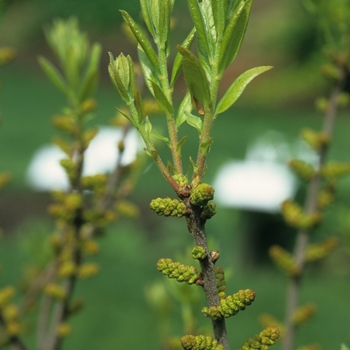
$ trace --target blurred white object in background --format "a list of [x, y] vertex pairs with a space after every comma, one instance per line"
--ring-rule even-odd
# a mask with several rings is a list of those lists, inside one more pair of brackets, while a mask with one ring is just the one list
[[[26, 177], [27, 182], [30, 187], [37, 191], [66, 190], [70, 187], [68, 181], [65, 171], [60, 164], [60, 160], [66, 157], [63, 151], [54, 145], [45, 145], [38, 150], [34, 155], [27, 170]], [[85, 154], [83, 173], [86, 176], [102, 173], [111, 173], [119, 156], [118, 143], [121, 139], [122, 135], [122, 130], [114, 127], [100, 127], [97, 135], [91, 142]], [[141, 144], [136, 131], [131, 128], [125, 140], [125, 150], [122, 155], [121, 164], [126, 166], [135, 160]]]
[[279, 212], [281, 204], [284, 200], [294, 197], [297, 189], [297, 182], [294, 175], [287, 165], [288, 160], [294, 156], [314, 164], [316, 159], [313, 152], [303, 143], [299, 141], [293, 145], [286, 143], [281, 133], [274, 131], [269, 131], [255, 142], [247, 151], [246, 158], [244, 161], [231, 161], [223, 165], [218, 172], [214, 181], [215, 195], [216, 202], [224, 206], [235, 207], [243, 209], [254, 210], [264, 212]]

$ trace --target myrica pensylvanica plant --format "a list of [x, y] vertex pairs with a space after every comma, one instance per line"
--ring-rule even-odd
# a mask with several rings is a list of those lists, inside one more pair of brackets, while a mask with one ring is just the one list
[[[205, 227], [206, 221], [215, 215], [214, 189], [203, 181], [207, 166], [206, 160], [213, 141], [211, 134], [213, 124], [217, 117], [231, 107], [252, 79], [271, 68], [269, 65], [248, 70], [235, 79], [223, 96], [218, 97], [218, 88], [226, 69], [235, 59], [240, 49], [248, 22], [253, 0], [187, 0], [188, 6], [194, 27], [181, 44], [176, 46], [177, 51], [174, 61], [170, 65], [169, 56], [171, 50], [170, 33], [170, 22], [175, 0], [140, 0], [141, 11], [148, 34], [126, 11], [121, 11], [124, 20], [129, 27], [138, 43], [137, 48], [138, 56], [146, 86], [156, 101], [163, 115], [169, 134], [159, 134], [153, 130], [152, 121], [145, 112], [142, 96], [136, 82], [132, 57], [122, 53], [115, 58], [110, 54], [109, 74], [116, 89], [129, 110], [125, 116], [139, 132], [145, 144], [145, 151], [158, 167], [162, 175], [174, 190], [177, 198], [158, 198], [151, 201], [151, 209], [159, 215], [185, 218], [188, 230], [192, 235], [195, 243], [193, 255], [199, 261], [200, 269], [174, 261], [170, 258], [158, 260], [157, 267], [163, 274], [180, 282], [191, 284], [203, 289], [207, 303], [202, 313], [212, 321], [213, 336], [201, 335], [186, 335], [181, 340], [183, 349], [229, 349], [226, 327], [226, 318], [235, 315], [253, 302], [256, 294], [251, 290], [242, 290], [227, 296], [222, 278], [217, 278], [215, 263], [219, 256], [218, 252], [211, 252], [208, 246]], [[198, 151], [189, 161], [192, 169], [191, 175], [184, 167], [182, 153], [187, 137], [179, 138], [179, 130], [183, 123], [187, 123], [198, 131]], [[188, 90], [177, 108], [174, 102], [174, 86], [181, 72], [182, 72]], [[254, 344], [259, 344], [258, 348], [266, 349], [275, 342], [278, 336], [278, 330], [267, 329], [265, 334], [272, 334], [267, 343], [262, 343], [258, 335]], [[163, 160], [155, 143], [155, 138], [163, 141], [170, 150], [171, 159]], [[196, 38], [198, 57], [189, 49]], [[242, 348], [246, 349], [254, 347], [247, 343]]]
[[90, 45], [87, 36], [79, 30], [77, 20], [73, 18], [66, 21], [60, 20], [55, 21], [52, 27], [45, 31], [47, 41], [59, 63], [59, 68], [43, 57], [39, 58], [40, 65], [52, 82], [67, 97], [67, 105], [60, 114], [53, 118], [53, 125], [63, 134], [54, 138], [54, 143], [65, 153], [60, 163], [67, 175], [69, 185], [67, 190], [57, 190], [53, 192], [54, 203], [48, 209], [55, 221], [55, 228], [49, 239], [52, 250], [51, 259], [46, 266], [40, 266], [38, 272], [26, 283], [25, 294], [19, 305], [14, 304], [16, 289], [10, 286], [0, 289], [0, 346], [9, 345], [15, 349], [28, 349], [22, 338], [25, 329], [25, 317], [36, 302], [39, 301], [36, 350], [61, 350], [64, 338], [72, 332], [69, 322], [71, 316], [77, 313], [84, 305], [83, 300], [72, 297], [78, 280], [96, 275], [100, 267], [88, 258], [100, 252], [97, 240], [106, 225], [122, 215], [135, 215], [138, 209], [125, 199], [133, 188], [133, 180], [129, 175], [137, 163], [126, 166], [121, 164], [122, 155], [125, 149], [125, 138], [130, 130], [130, 123], [124, 119], [118, 121], [123, 135], [118, 144], [119, 155], [115, 161], [113, 173], [107, 174], [99, 174], [87, 176], [83, 174], [85, 152], [93, 138], [97, 133], [97, 129], [86, 126], [93, 116], [96, 105], [93, 95], [98, 81], [101, 48], [99, 44]]
[[[317, 164], [310, 164], [299, 159], [292, 159], [289, 165], [300, 178], [307, 183], [307, 191], [304, 206], [287, 199], [282, 206], [282, 213], [287, 224], [295, 228], [297, 232], [293, 254], [278, 246], [271, 247], [270, 254], [275, 263], [288, 275], [288, 284], [286, 300], [286, 314], [284, 324], [280, 326], [284, 350], [292, 350], [295, 346], [296, 330], [303, 324], [308, 321], [315, 312], [315, 306], [311, 303], [299, 306], [301, 283], [307, 265], [324, 259], [336, 248], [339, 240], [335, 237], [330, 237], [318, 243], [310, 243], [310, 235], [314, 236], [322, 222], [326, 209], [334, 202], [338, 180], [345, 175], [350, 174], [350, 163], [327, 161], [327, 153], [331, 144], [336, 115], [340, 107], [347, 107], [349, 100], [349, 94], [346, 87], [349, 78], [350, 66], [350, 3], [339, 0], [330, 2], [325, 0], [308, 0], [303, 2], [307, 9], [316, 16], [324, 43], [324, 50], [327, 61], [321, 68], [322, 74], [329, 80], [330, 94], [328, 98], [324, 97], [318, 99], [316, 103], [317, 108], [324, 113], [323, 128], [319, 131], [308, 129], [302, 130], [302, 137], [316, 154]], [[265, 314], [264, 318], [265, 324], [276, 323], [274, 319]]]

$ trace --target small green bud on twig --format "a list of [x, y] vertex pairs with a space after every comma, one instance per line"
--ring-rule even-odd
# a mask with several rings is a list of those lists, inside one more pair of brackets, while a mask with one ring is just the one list
[[214, 193], [215, 191], [213, 187], [208, 184], [204, 183], [202, 183], [193, 189], [190, 195], [190, 200], [193, 205], [201, 207], [201, 206], [205, 206], [208, 202], [214, 198]]
[[222, 345], [218, 344], [218, 342], [209, 336], [200, 335], [198, 336], [190, 335], [186, 335], [181, 338], [181, 344], [184, 350], [224, 350], [224, 348]]
[[270, 346], [274, 345], [279, 337], [280, 333], [277, 327], [272, 326], [267, 328], [260, 333], [253, 338], [255, 339], [248, 339], [242, 346], [240, 350], [256, 350], [254, 349], [268, 350]]
[[157, 267], [159, 271], [170, 278], [174, 278], [179, 282], [185, 282], [189, 284], [194, 284], [200, 278], [200, 274], [195, 267], [191, 266], [187, 266], [182, 264], [178, 262], [174, 262], [169, 258], [166, 259], [162, 258], [157, 263]]
[[152, 200], [150, 204], [150, 208], [159, 215], [178, 217], [181, 217], [186, 214], [187, 210], [186, 206], [183, 202], [176, 199], [172, 199], [167, 197], [168, 198], [159, 198]]
[[207, 317], [214, 319], [219, 319], [224, 317], [227, 318], [235, 315], [241, 310], [243, 310], [254, 301], [256, 293], [249, 289], [241, 290], [234, 294], [221, 299], [219, 306], [205, 307], [202, 310], [203, 314]]
[[207, 253], [204, 247], [200, 246], [197, 246], [192, 249], [192, 257], [193, 259], [202, 260], [207, 256]]

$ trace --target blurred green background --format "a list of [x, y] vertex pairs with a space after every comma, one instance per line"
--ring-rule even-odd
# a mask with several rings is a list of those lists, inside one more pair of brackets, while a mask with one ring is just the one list
[[[64, 98], [47, 80], [36, 61], [39, 55], [53, 59], [44, 39], [43, 30], [54, 18], [76, 16], [92, 40], [102, 43], [101, 82], [97, 93], [98, 109], [93, 124], [104, 125], [115, 113], [115, 107], [121, 103], [107, 76], [108, 50], [115, 55], [122, 51], [136, 58], [134, 49], [120, 31], [121, 21], [120, 9], [124, 9], [139, 19], [139, 1], [27, 0], [3, 1], [4, 11], [0, 25], [0, 45], [16, 47], [17, 57], [14, 62], [0, 68], [0, 109], [2, 117], [0, 132], [0, 170], [11, 172], [13, 181], [0, 194], [0, 225], [5, 233], [0, 245], [0, 260], [2, 265], [0, 287], [18, 283], [31, 260], [38, 261], [47, 247], [42, 243], [54, 225], [46, 214], [46, 208], [50, 201], [50, 196], [32, 192], [25, 183], [25, 173], [34, 152], [45, 143], [49, 143], [56, 132], [49, 121], [65, 104]], [[228, 160], [244, 158], [248, 146], [267, 130], [276, 130], [282, 133], [288, 142], [295, 142], [302, 127], [321, 128], [323, 116], [314, 110], [314, 99], [321, 94], [328, 94], [326, 83], [319, 75], [320, 53], [320, 40], [312, 20], [298, 1], [259, 0], [255, 3], [244, 45], [236, 61], [225, 76], [222, 86], [222, 92], [237, 75], [249, 68], [260, 65], [273, 65], [274, 69], [255, 80], [232, 109], [217, 120], [213, 133], [214, 143], [208, 161], [207, 182], [212, 182], [218, 168]], [[121, 221], [109, 227], [106, 236], [101, 239], [101, 252], [97, 258], [102, 268], [98, 277], [80, 283], [75, 295], [84, 297], [88, 306], [72, 320], [73, 332], [64, 345], [64, 349], [160, 349], [157, 318], [145, 300], [145, 289], [163, 277], [156, 271], [156, 261], [162, 257], [175, 257], [193, 243], [182, 220], [159, 218], [148, 209], [151, 198], [162, 196], [172, 196], [172, 192], [153, 165], [141, 178], [131, 199], [141, 208], [141, 217], [135, 222]], [[257, 292], [256, 302], [246, 311], [227, 321], [232, 347], [237, 347], [249, 337], [260, 331], [258, 316], [265, 311], [282, 318], [284, 313], [285, 277], [270, 265], [249, 268], [244, 265], [242, 214], [236, 209], [219, 208], [218, 214], [208, 224], [208, 233], [219, 247], [221, 255], [220, 265], [232, 270], [228, 291], [250, 288]], [[309, 272], [302, 293], [302, 302], [314, 301], [319, 309], [314, 319], [299, 331], [297, 344], [317, 342], [325, 349], [338, 349], [342, 341], [350, 344], [350, 304], [349, 300], [350, 280], [350, 259], [346, 249], [338, 249], [336, 253], [324, 263]], [[349, 162], [349, 139], [350, 121], [347, 111], [339, 114], [329, 158]], [[340, 185], [338, 205], [333, 207], [319, 236], [330, 234], [341, 234], [343, 219], [336, 213], [349, 209], [350, 182], [344, 179]], [[178, 1], [174, 8], [177, 19], [173, 44], [181, 42], [191, 26], [184, 1]], [[182, 336], [179, 308], [173, 307], [172, 336]], [[187, 142], [187, 156], [196, 148], [196, 133], [185, 126], [183, 131], [195, 137]], [[178, 85], [179, 99], [184, 92], [180, 81]], [[208, 325], [208, 320], [203, 320], [203, 325]], [[164, 127], [159, 120], [159, 128]]]

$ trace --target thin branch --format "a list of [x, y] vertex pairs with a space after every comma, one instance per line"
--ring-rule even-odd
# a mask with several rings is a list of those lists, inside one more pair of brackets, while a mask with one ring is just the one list
[[[200, 260], [203, 283], [203, 287], [208, 305], [210, 307], [219, 305], [219, 297], [216, 283], [214, 262], [212, 261], [206, 237], [205, 226], [205, 222], [200, 217], [200, 209], [190, 205], [188, 200], [187, 205], [191, 206], [191, 213], [187, 219], [187, 224], [189, 232], [191, 233], [197, 245], [205, 248], [207, 255], [205, 259]], [[225, 318], [222, 318], [217, 320], [212, 320], [212, 324], [215, 338], [219, 343], [223, 345], [225, 350], [230, 350], [226, 329]]]
[[[294, 257], [299, 273], [298, 275], [290, 278], [287, 289], [286, 322], [286, 332], [283, 341], [283, 350], [292, 350], [294, 346], [295, 333], [296, 329], [293, 321], [294, 315], [298, 307], [300, 294], [302, 276], [303, 274], [305, 262], [305, 254], [309, 239], [309, 231], [304, 229], [303, 229], [298, 232], [294, 250]], [[315, 212], [317, 204], [317, 197], [321, 181], [320, 170], [325, 163], [328, 147], [324, 146], [319, 150], [318, 157], [318, 163], [315, 175], [312, 179], [308, 188], [305, 205], [305, 213], [308, 214]], [[345, 72], [343, 68], [341, 72], [342, 75], [338, 82], [334, 88], [329, 99], [329, 105], [324, 118], [323, 132], [331, 139], [333, 132], [334, 124], [337, 113], [339, 96], [343, 89], [345, 78]]]

